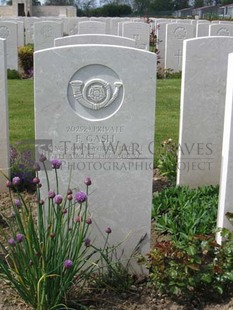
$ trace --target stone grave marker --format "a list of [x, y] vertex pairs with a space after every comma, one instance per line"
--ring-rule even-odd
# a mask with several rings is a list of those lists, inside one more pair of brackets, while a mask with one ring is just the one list
[[0, 38], [6, 39], [7, 62], [7, 68], [12, 69], [18, 70], [18, 49], [17, 51], [18, 45], [18, 29], [17, 24], [16, 22], [0, 21]]
[[214, 24], [209, 26], [209, 35], [212, 36], [233, 36], [233, 24]]
[[135, 47], [136, 43], [133, 39], [116, 36], [111, 35], [91, 34], [88, 34], [84, 35], [78, 35], [68, 36], [60, 38], [55, 39], [54, 42], [54, 46], [74, 45], [75, 44], [99, 44], [116, 45], [132, 47]]
[[[149, 251], [152, 187], [155, 101], [156, 63], [156, 54], [134, 48], [106, 45], [69, 45], [35, 52], [35, 121], [36, 141], [48, 141], [52, 146], [52, 151], [47, 153], [47, 157], [62, 159], [62, 164], [60, 188], [61, 193], [66, 193], [70, 170], [72, 169], [72, 181], [69, 187], [84, 190], [86, 186], [81, 182], [87, 177], [91, 177], [93, 183], [89, 200], [89, 207], [95, 223], [91, 239], [95, 238], [96, 244], [103, 244], [104, 229], [108, 226], [113, 230], [109, 242], [114, 245], [124, 241], [119, 250], [125, 249], [124, 256], [128, 259], [141, 239], [140, 250], [143, 254]], [[49, 171], [50, 177], [54, 176], [53, 171]], [[44, 183], [44, 178], [41, 172], [40, 178]]]
[[221, 157], [225, 101], [226, 85], [227, 63], [228, 54], [233, 51], [233, 37], [218, 37], [205, 37], [187, 40], [184, 43], [184, 52], [181, 93], [181, 106], [179, 144], [177, 184], [195, 187], [206, 185], [215, 185], [220, 183], [220, 177]]
[[[233, 230], [232, 221], [231, 223], [226, 215], [228, 213], [233, 213], [233, 207], [232, 203], [233, 199], [233, 190], [232, 192], [233, 184], [233, 139], [232, 135], [233, 131], [233, 82], [233, 53], [230, 53], [228, 60], [228, 67], [227, 80], [225, 110], [224, 125], [223, 138], [222, 151], [221, 174], [220, 182], [219, 201], [218, 211], [217, 226], [219, 228], [226, 228], [232, 231]], [[220, 232], [217, 235], [217, 242], [220, 243], [222, 242], [222, 238]]]
[[165, 63], [164, 65], [165, 69], [170, 69], [174, 71], [175, 72], [182, 71], [182, 59], [183, 41], [186, 39], [193, 38], [195, 35], [195, 28], [193, 25], [189, 24], [184, 24], [173, 23], [171, 24], [167, 24], [166, 26], [165, 47]]
[[78, 34], [105, 34], [106, 32], [106, 23], [98, 21], [83, 21], [78, 23]]
[[34, 25], [34, 50], [37, 51], [37, 50], [49, 48], [54, 46], [54, 39], [63, 36], [63, 27], [62, 23], [53, 21], [43, 21], [41, 22], [35, 22]]
[[126, 22], [122, 24], [122, 35], [123, 37], [127, 37], [135, 40], [136, 42], [136, 47], [140, 49], [142, 49], [149, 50], [150, 36], [150, 25], [145, 23], [131, 22]]
[[[0, 99], [0, 115], [1, 119], [0, 124], [0, 169], [5, 175], [9, 177], [9, 139], [8, 118], [8, 106], [7, 83], [7, 69], [6, 62], [7, 64], [6, 57], [6, 40], [0, 38]], [[0, 192], [6, 192], [6, 178], [0, 172]]]

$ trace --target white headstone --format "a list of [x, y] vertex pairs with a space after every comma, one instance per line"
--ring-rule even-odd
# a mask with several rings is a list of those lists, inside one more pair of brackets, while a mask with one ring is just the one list
[[11, 69], [18, 70], [18, 32], [17, 23], [15, 22], [1, 21], [0, 24], [0, 38], [6, 39], [7, 62], [7, 68]]
[[150, 25], [145, 23], [131, 22], [126, 22], [122, 24], [122, 35], [123, 37], [127, 37], [135, 40], [136, 42], [136, 47], [140, 49], [142, 49], [149, 50], [150, 36]]
[[24, 41], [24, 22], [22, 21], [17, 21], [18, 29], [18, 47], [23, 46], [24, 46], [25, 42]]
[[204, 37], [209, 36], [209, 27], [210, 23], [206, 23], [206, 22], [204, 23], [198, 23], [196, 27], [196, 37]]
[[193, 25], [185, 24], [181, 24], [176, 23], [172, 24], [167, 24], [166, 27], [165, 48], [165, 69], [170, 69], [174, 71], [175, 72], [182, 71], [182, 59], [183, 41], [186, 39], [193, 38], [195, 35], [195, 28]]
[[52, 47], [54, 46], [54, 39], [63, 36], [63, 27], [62, 23], [57, 22], [53, 21], [44, 21], [42, 22], [38, 22], [34, 23], [34, 49], [35, 51]]
[[[0, 99], [0, 120], [1, 118], [0, 125], [0, 170], [9, 178], [9, 140], [8, 117], [8, 107], [7, 84], [6, 61], [6, 39], [0, 39]], [[0, 192], [6, 192], [6, 178], [0, 172]]]
[[106, 32], [106, 23], [97, 21], [82, 21], [84, 22], [79, 22], [78, 27], [78, 34], [105, 34]]
[[[233, 53], [229, 54], [228, 63], [227, 83], [226, 92], [226, 101], [225, 108], [224, 127], [223, 136], [222, 155], [221, 172], [219, 202], [218, 212], [217, 227], [220, 228], [226, 228], [232, 231], [233, 229], [232, 222], [229, 221], [226, 215], [228, 212], [233, 214], [233, 207], [232, 203], [233, 199], [233, 190], [232, 192], [233, 184], [233, 135], [232, 137], [233, 129]], [[217, 242], [221, 244], [222, 238], [219, 232], [217, 235]]]
[[[93, 184], [91, 188], [92, 193], [89, 197], [89, 206], [95, 222], [92, 236], [97, 245], [103, 244], [103, 238], [102, 233], [107, 226], [111, 227], [113, 232], [109, 241], [112, 245], [124, 241], [120, 248], [125, 250], [124, 255], [129, 257], [140, 240], [144, 238], [139, 250], [146, 254], [149, 250], [152, 188], [154, 125], [155, 106], [156, 54], [133, 48], [105, 45], [70, 45], [36, 52], [34, 56], [35, 82], [35, 123], [36, 140], [52, 139], [53, 151], [50, 157], [60, 158], [63, 162], [60, 185], [61, 193], [66, 193], [69, 177], [69, 169], [73, 170], [71, 188], [78, 187], [83, 191], [85, 187], [82, 182], [87, 176], [91, 177]], [[40, 178], [45, 181], [41, 173]]]
[[54, 42], [54, 46], [74, 45], [75, 44], [100, 44], [117, 45], [122, 46], [135, 47], [136, 43], [135, 40], [127, 38], [110, 35], [92, 34], [88, 34], [84, 35], [80, 35], [68, 36], [60, 38], [55, 39]]
[[212, 36], [233, 36], [233, 24], [214, 24], [209, 26], [209, 35]]
[[29, 17], [31, 18], [25, 18], [24, 25], [25, 23], [25, 43], [28, 44], [34, 44], [34, 29], [33, 25], [35, 21], [36, 22], [40, 21], [39, 18], [33, 17]]
[[181, 106], [180, 127], [178, 165], [178, 172], [177, 183], [180, 185], [186, 185], [192, 187], [196, 187], [204, 185], [215, 185], [220, 183], [220, 172], [224, 113], [226, 86], [227, 58], [229, 53], [233, 51], [233, 37], [204, 37], [195, 39], [187, 40], [184, 43], [184, 52], [181, 93]]

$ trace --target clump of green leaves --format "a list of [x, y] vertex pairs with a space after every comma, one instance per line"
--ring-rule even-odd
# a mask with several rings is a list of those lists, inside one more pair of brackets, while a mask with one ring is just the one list
[[165, 234], [169, 234], [172, 239], [179, 241], [187, 239], [191, 236], [198, 234], [210, 234], [215, 230], [218, 204], [218, 200], [219, 186], [206, 186], [195, 189], [191, 189], [187, 187], [177, 186], [165, 189], [153, 198], [152, 218], [155, 220], [155, 227], [158, 232]]
[[225, 240], [222, 245], [217, 244], [215, 240], [215, 234], [191, 236], [186, 242], [182, 242], [166, 241], [158, 242], [148, 256], [148, 267], [150, 271], [150, 277], [153, 284], [159, 291], [168, 293], [173, 296], [179, 296], [188, 299], [192, 299], [197, 296], [205, 298], [211, 295], [217, 299], [223, 294], [229, 292], [233, 282], [233, 233], [224, 229], [223, 233]]
[[23, 70], [25, 79], [27, 77], [32, 77], [33, 73], [33, 55], [34, 49], [33, 45], [29, 44], [18, 48], [18, 54], [20, 66]]
[[178, 149], [176, 144], [171, 140], [173, 139], [169, 139], [162, 142], [163, 151], [159, 154], [159, 158], [157, 163], [157, 167], [159, 170], [160, 175], [165, 176], [173, 183], [175, 183], [177, 172], [177, 163], [178, 157], [177, 153]]
[[18, 71], [14, 69], [9, 69], [8, 67], [7, 72], [7, 78], [10, 79], [20, 79], [20, 75]]

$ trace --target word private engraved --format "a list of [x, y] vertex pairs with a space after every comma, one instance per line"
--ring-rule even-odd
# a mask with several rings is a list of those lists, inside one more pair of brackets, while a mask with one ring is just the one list
[[118, 81], [114, 83], [115, 88], [113, 92], [111, 86], [111, 85], [103, 79], [91, 79], [85, 83], [80, 80], [75, 80], [70, 82], [73, 92], [74, 97], [79, 103], [88, 108], [94, 110], [98, 110], [106, 107], [110, 105], [118, 97], [120, 88], [122, 86], [122, 82]]

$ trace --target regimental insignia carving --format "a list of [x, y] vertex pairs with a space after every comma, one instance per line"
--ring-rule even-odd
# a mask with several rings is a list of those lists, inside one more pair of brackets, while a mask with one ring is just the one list
[[8, 27], [4, 26], [1, 26], [0, 29], [0, 37], [3, 38], [7, 38], [9, 35], [9, 31]]
[[118, 81], [114, 82], [114, 90], [109, 83], [102, 79], [90, 79], [85, 83], [80, 80], [74, 80], [70, 82], [75, 100], [79, 102], [83, 106], [93, 110], [99, 110], [105, 108], [111, 104], [115, 101], [119, 94], [120, 89], [122, 86], [122, 82]]
[[217, 32], [218, 35], [221, 36], [230, 36], [230, 32], [227, 28], [223, 27], [224, 28], [220, 28]]
[[174, 33], [175, 37], [179, 40], [182, 40], [186, 38], [187, 32], [185, 28], [183, 27], [179, 27], [175, 29]]

